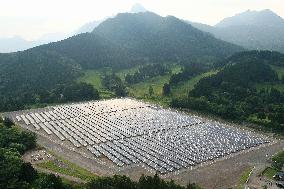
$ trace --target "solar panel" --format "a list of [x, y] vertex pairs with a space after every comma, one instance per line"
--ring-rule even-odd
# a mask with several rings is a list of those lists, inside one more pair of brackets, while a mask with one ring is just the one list
[[179, 112], [175, 110], [165, 109], [132, 99], [126, 98], [121, 99], [115, 99], [99, 101], [94, 101], [61, 105], [30, 111], [14, 113], [10, 116], [20, 124], [24, 123], [27, 125], [32, 124], [34, 129], [42, 132], [47, 135], [53, 135], [60, 141], [66, 142], [76, 148], [84, 148], [97, 158], [106, 157], [116, 165], [120, 167], [139, 163], [143, 163], [149, 167], [162, 174], [197, 165], [203, 162], [216, 159], [227, 155], [270, 142], [269, 138], [213, 121], [204, 120], [200, 117]]

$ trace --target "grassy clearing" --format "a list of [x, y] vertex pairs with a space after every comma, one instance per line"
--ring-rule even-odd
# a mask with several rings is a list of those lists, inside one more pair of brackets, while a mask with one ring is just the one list
[[[93, 85], [99, 91], [100, 95], [103, 99], [114, 98], [115, 96], [114, 92], [108, 90], [104, 88], [104, 87], [102, 84], [102, 79], [101, 79], [105, 72], [106, 73], [110, 74], [112, 71], [112, 69], [108, 68], [107, 68], [103, 69], [93, 70], [87, 70], [83, 73], [85, 74], [76, 81], [80, 82], [84, 82]], [[123, 81], [124, 79], [126, 74], [130, 73], [134, 73], [138, 68], [139, 67], [135, 67], [130, 69], [125, 69], [121, 70], [116, 73]]]
[[98, 89], [102, 89], [103, 88], [101, 80], [102, 70], [87, 70], [86, 72], [85, 70], [84, 76], [83, 76], [77, 80], [79, 81], [77, 82], [83, 82], [88, 83], [92, 85], [96, 88]]
[[[176, 64], [171, 67], [171, 73], [161, 76], [150, 78], [142, 82], [132, 85], [128, 86], [129, 96], [139, 99], [143, 99], [143, 100], [156, 103], [164, 106], [168, 106], [170, 101], [170, 97], [164, 97], [162, 93], [162, 89], [164, 84], [169, 82], [171, 75], [180, 72], [182, 67]], [[111, 69], [101, 69], [99, 70], [88, 70], [84, 73], [86, 74], [77, 81], [81, 82], [85, 82], [91, 84], [98, 89], [102, 98], [111, 98], [115, 97], [114, 93], [106, 89], [102, 86], [101, 79], [103, 73], [111, 73]], [[210, 71], [199, 75], [185, 82], [181, 82], [176, 86], [172, 87], [172, 97], [186, 97], [189, 91], [193, 89], [195, 85], [199, 82], [199, 80], [203, 78], [217, 73], [219, 71]], [[115, 73], [123, 80], [124, 80], [126, 74], [132, 74], [140, 68], [138, 66], [133, 68], [127, 69], [123, 69]], [[149, 96], [149, 87], [152, 86], [154, 93], [152, 96]]]
[[[181, 66], [177, 65], [174, 65], [171, 69], [172, 74], [168, 74], [161, 76], [159, 76], [148, 79], [145, 81], [129, 86], [129, 94], [132, 98], [133, 97], [140, 99], [146, 99], [147, 101], [156, 102], [160, 104], [167, 104], [168, 100], [170, 100], [166, 97], [163, 97], [162, 93], [162, 89], [164, 84], [169, 82], [171, 75], [177, 73], [181, 71]], [[150, 98], [149, 93], [149, 87], [152, 86], [153, 88], [154, 93]]]
[[[78, 82], [85, 82], [91, 84], [96, 88], [99, 89], [103, 89], [101, 78], [104, 74], [105, 73], [111, 74], [112, 70], [113, 69], [107, 68], [103, 69], [93, 70], [87, 70], [85, 71], [83, 76], [78, 79]], [[135, 67], [133, 68], [127, 69], [123, 69], [116, 72], [117, 75], [123, 80], [124, 80], [126, 74], [131, 74], [135, 72], [140, 67]]]
[[124, 81], [125, 80], [125, 76], [128, 74], [133, 74], [138, 70], [139, 66], [138, 66], [128, 69], [124, 69], [117, 72], [116, 73], [118, 76], [119, 77]]
[[[133, 85], [129, 87], [129, 95], [133, 97], [160, 104], [160, 105], [167, 106], [169, 105], [171, 98], [169, 97], [164, 97], [162, 93], [162, 89], [164, 84], [169, 82], [171, 75], [172, 74], [166, 74], [168, 75], [154, 77], [143, 82]], [[176, 86], [172, 87], [172, 93], [171, 97], [185, 97], [187, 96], [189, 91], [193, 89], [195, 85], [199, 82], [199, 80], [203, 78], [217, 73], [219, 71], [210, 71], [205, 73], [204, 73], [197, 76], [185, 82], [181, 82]], [[152, 86], [154, 91], [154, 95], [150, 97], [149, 94], [149, 87]], [[172, 73], [177, 73], [181, 70], [177, 66], [176, 68], [172, 70]]]
[[262, 175], [270, 179], [274, 179], [273, 176], [279, 171], [276, 169], [271, 167], [267, 167], [262, 173]]
[[284, 75], [284, 67], [276, 66], [271, 66], [271, 67], [278, 75], [279, 79], [281, 79]]
[[[261, 83], [263, 84], [259, 84], [255, 85], [256, 89], [259, 91], [263, 89], [267, 90], [271, 90], [271, 88], [274, 88], [280, 91], [284, 92], [284, 85], [280, 83]], [[275, 66], [271, 66], [272, 69], [278, 74], [278, 78], [281, 79], [284, 77], [284, 67]]]
[[247, 120], [251, 122], [257, 123], [258, 124], [267, 125], [271, 122], [268, 118], [267, 115], [265, 119], [259, 119], [256, 114], [253, 114], [249, 116]]
[[152, 86], [154, 91], [154, 95], [152, 96], [162, 96], [162, 89], [164, 84], [169, 82], [169, 80], [171, 76], [171, 74], [169, 74], [162, 76], [158, 76], [147, 80], [144, 82], [138, 83], [133, 85], [129, 87], [129, 95], [134, 97], [141, 98], [148, 98], [149, 91], [149, 87]]
[[37, 164], [37, 166], [43, 168], [53, 171], [63, 174], [75, 177], [88, 181], [96, 177], [96, 175], [87, 170], [82, 168], [77, 165], [66, 160], [62, 158], [57, 157], [55, 160], [51, 160], [46, 162], [44, 162]]
[[245, 184], [246, 184], [246, 183], [250, 176], [250, 174], [253, 168], [252, 167], [248, 167], [242, 174], [239, 179], [239, 184], [238, 189], [243, 189]]
[[193, 90], [195, 85], [203, 78], [206, 77], [216, 74], [219, 71], [210, 71], [205, 73], [204, 73], [197, 76], [185, 82], [183, 82], [179, 84], [175, 87], [172, 90], [173, 96], [176, 97], [185, 97], [187, 96], [189, 91]]

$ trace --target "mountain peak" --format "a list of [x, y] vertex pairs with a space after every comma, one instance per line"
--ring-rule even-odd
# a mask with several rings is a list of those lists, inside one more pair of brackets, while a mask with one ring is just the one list
[[130, 13], [134, 13], [147, 12], [147, 11], [144, 7], [144, 6], [138, 3], [137, 3], [133, 5], [130, 11]]
[[236, 16], [229, 17], [224, 19], [215, 26], [217, 27], [221, 27], [240, 26], [267, 26], [265, 27], [284, 25], [284, 19], [279, 16], [275, 13], [269, 9], [265, 9], [265, 10], [258, 11], [252, 10], [248, 10], [244, 12], [234, 15]]

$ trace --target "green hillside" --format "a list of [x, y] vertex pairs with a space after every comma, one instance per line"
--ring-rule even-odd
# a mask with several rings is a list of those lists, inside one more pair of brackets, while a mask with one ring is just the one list
[[[188, 97], [184, 97], [173, 99], [172, 106], [177, 107], [189, 108], [217, 115], [226, 119], [237, 120], [241, 121], [245, 120], [259, 124], [282, 132], [284, 124], [284, 105], [283, 80], [279, 80], [279, 73], [282, 73], [283, 65], [283, 55], [278, 58], [274, 58], [274, 52], [264, 51], [250, 51], [252, 52], [239, 53], [224, 61], [226, 66], [217, 73], [217, 74], [201, 79], [192, 91], [188, 92]], [[281, 68], [276, 72], [274, 68], [276, 64]]]
[[178, 85], [173, 87], [172, 89], [172, 93], [173, 97], [178, 98], [183, 97], [187, 97], [188, 93], [192, 90], [193, 90], [196, 84], [203, 78], [208, 77], [217, 73], [219, 71], [213, 70], [206, 72], [196, 76], [191, 79], [187, 80], [187, 81], [179, 83]]
[[[169, 82], [173, 74], [180, 73], [182, 70], [182, 66], [175, 64], [171, 68], [171, 73], [161, 76], [156, 76], [134, 84], [127, 84], [128, 96], [134, 97], [140, 99], [142, 99], [160, 104], [167, 106], [169, 106], [172, 98], [182, 97], [186, 97], [189, 91], [193, 90], [195, 85], [203, 78], [209, 76], [216, 74], [219, 71], [207, 71], [188, 80], [181, 82], [176, 85], [171, 87], [171, 92], [170, 96], [163, 96], [163, 88], [164, 84]], [[104, 87], [102, 83], [102, 78], [105, 72], [109, 72], [108, 73], [112, 72], [111, 69], [105, 69], [103, 70], [87, 70], [84, 75], [77, 80], [80, 82], [85, 82], [91, 84], [98, 89], [102, 97], [106, 98], [115, 96], [115, 94], [109, 90]], [[124, 81], [127, 74], [133, 74], [137, 71], [139, 67], [135, 67], [133, 68], [120, 70], [115, 73]], [[150, 85], [153, 89], [153, 95], [149, 96], [149, 89]]]

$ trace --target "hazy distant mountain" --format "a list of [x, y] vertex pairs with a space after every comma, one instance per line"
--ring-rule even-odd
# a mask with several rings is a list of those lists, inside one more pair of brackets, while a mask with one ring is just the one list
[[9, 38], [0, 38], [0, 53], [5, 53], [18, 51], [27, 49], [34, 46], [33, 42], [28, 41], [20, 37], [13, 37]]
[[21, 51], [31, 48], [41, 45], [46, 44], [51, 42], [55, 42], [67, 38], [67, 35], [62, 33], [55, 33], [51, 34], [46, 34], [37, 40], [32, 41], [28, 41], [22, 38], [17, 36], [9, 38], [0, 38], [0, 53], [7, 53]]
[[223, 27], [221, 28], [236, 26], [246, 26], [244, 25], [251, 26], [274, 27], [283, 25], [284, 24], [284, 20], [279, 16], [270, 10], [268, 9], [260, 11], [253, 11], [249, 10], [245, 12], [235, 15], [236, 16], [226, 18], [222, 20], [222, 21], [215, 25], [217, 27]]
[[226, 18], [214, 26], [204, 25], [206, 24], [194, 23], [190, 22], [193, 26], [203, 31], [209, 32], [218, 38], [244, 47], [249, 49], [270, 50], [284, 52], [284, 21], [281, 17], [269, 10], [265, 10], [261, 11], [247, 11], [243, 13], [238, 14], [232, 17]]
[[130, 13], [134, 13], [147, 12], [147, 11], [141, 4], [137, 3], [133, 5], [130, 11]]

